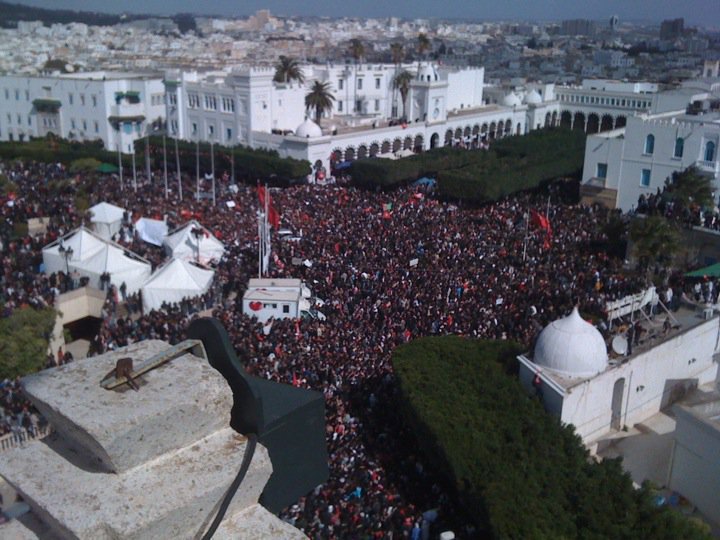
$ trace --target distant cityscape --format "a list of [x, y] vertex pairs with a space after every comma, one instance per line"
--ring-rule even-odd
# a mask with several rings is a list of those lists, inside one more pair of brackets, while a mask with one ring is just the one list
[[443, 65], [462, 66], [483, 66], [488, 74], [488, 81], [519, 78], [558, 83], [571, 83], [587, 77], [646, 80], [670, 83], [698, 75], [704, 60], [720, 57], [720, 33], [687, 26], [682, 18], [645, 25], [624, 21], [610, 13], [605, 20], [571, 19], [552, 23], [452, 22], [427, 19], [404, 20], [396, 17], [371, 19], [332, 19], [312, 17], [278, 17], [266, 9], [246, 18], [214, 18], [185, 15], [169, 18], [151, 18], [94, 15], [89, 18], [77, 14], [77, 20], [97, 21], [96, 25], [79, 22], [51, 23], [66, 18], [49, 15], [57, 12], [36, 9], [14, 15], [17, 19], [34, 15], [44, 20], [12, 20], [13, 12], [8, 11], [0, 21], [0, 72], [30, 75], [39, 74], [59, 66], [70, 71], [119, 70], [161, 70], [168, 68], [217, 69], [239, 64], [273, 65], [281, 54], [309, 63], [346, 62], [349, 40], [361, 37], [365, 46], [365, 59], [369, 62], [392, 62], [391, 43], [405, 44], [404, 61], [416, 59], [415, 41], [420, 32], [428, 37], [430, 46], [427, 57]]

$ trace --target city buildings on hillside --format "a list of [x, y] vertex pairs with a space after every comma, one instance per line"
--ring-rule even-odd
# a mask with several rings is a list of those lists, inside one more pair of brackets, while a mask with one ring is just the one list
[[31, 76], [0, 76], [0, 141], [21, 141], [53, 134], [67, 139], [80, 141], [101, 140], [107, 149], [129, 153], [133, 152], [133, 142], [154, 129], [162, 128], [165, 116], [164, 87], [160, 76], [148, 74], [105, 71], [37, 77]]

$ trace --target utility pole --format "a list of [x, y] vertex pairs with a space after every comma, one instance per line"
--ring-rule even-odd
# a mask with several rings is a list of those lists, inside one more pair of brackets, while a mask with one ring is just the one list
[[168, 173], [167, 166], [166, 143], [166, 136], [164, 133], [162, 138], [163, 144], [163, 162], [164, 178], [164, 182], [165, 198], [168, 199]]
[[183, 196], [182, 187], [181, 174], [179, 154], [178, 147], [178, 139], [176, 135], [175, 140], [175, 146], [176, 164], [177, 170], [178, 188], [179, 200], [182, 201]]

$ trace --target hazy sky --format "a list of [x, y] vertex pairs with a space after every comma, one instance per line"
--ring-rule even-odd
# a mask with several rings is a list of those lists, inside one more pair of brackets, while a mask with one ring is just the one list
[[394, 16], [415, 18], [428, 17], [543, 21], [572, 18], [607, 19], [615, 13], [623, 20], [658, 21], [669, 18], [684, 17], [687, 24], [720, 27], [720, 0], [471, 0], [335, 0], [88, 0], [7, 0], [14, 3], [21, 3], [40, 7], [103, 11], [110, 13], [131, 12], [165, 14], [184, 12], [233, 16], [245, 16], [259, 9], [266, 8], [279, 15], [314, 15], [366, 17], [381, 17]]

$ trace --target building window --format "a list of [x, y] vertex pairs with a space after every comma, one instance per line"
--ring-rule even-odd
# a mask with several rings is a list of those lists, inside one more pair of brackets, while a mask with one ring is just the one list
[[29, 101], [30, 95], [28, 90], [25, 90], [25, 97], [26, 101]]
[[98, 121], [94, 121], [94, 129], [95, 133], [99, 133], [99, 125]]
[[83, 106], [85, 105], [85, 98], [84, 94], [80, 94], [80, 105]]
[[677, 158], [681, 158], [683, 157], [684, 145], [684, 139], [679, 137], [678, 137], [675, 142], [674, 153], [674, 157]]
[[208, 128], [208, 136], [212, 138], [214, 135], [214, 127], [213, 125], [209, 125]]
[[83, 120], [83, 131], [87, 131], [87, 121], [85, 120]]
[[28, 126], [32, 126], [32, 120], [30, 115], [29, 114], [27, 118]]
[[380, 101], [379, 99], [375, 99], [374, 102], [374, 109], [376, 112], [380, 110]]
[[596, 177], [605, 179], [607, 176], [607, 163], [598, 163], [597, 166], [596, 173]]
[[651, 172], [650, 169], [642, 169], [641, 174], [641, 186], [645, 187], [649, 187], [650, 185]]
[[177, 134], [178, 124], [176, 120], [172, 120], [170, 126], [171, 124], [171, 129], [173, 134]]
[[286, 304], [284, 304], [283, 307], [283, 313], [285, 314], [289, 314], [290, 312], [290, 306]]
[[343, 102], [344, 101], [340, 100], [338, 102], [338, 111], [341, 112], [343, 111]]
[[645, 140], [644, 150], [644, 154], [651, 155], [654, 153], [654, 145], [655, 139], [653, 134], [648, 134]]
[[380, 89], [381, 87], [381, 80], [380, 78], [376, 78], [375, 81], [375, 87], [376, 89]]
[[70, 105], [73, 105], [74, 103], [74, 97], [73, 93], [69, 93], [68, 96], [68, 100]]
[[710, 162], [715, 160], [715, 152], [716, 146], [714, 142], [710, 141], [708, 141], [705, 146], [705, 152], [704, 156], [706, 161]]
[[226, 128], [226, 139], [227, 141], [231, 141], [232, 139], [232, 129], [230, 128]]
[[96, 95], [92, 95], [91, 98], [93, 107], [97, 107], [97, 97]]
[[19, 90], [17, 89], [15, 89], [15, 99], [16, 101], [19, 100]]
[[192, 125], [192, 134], [195, 135], [198, 133], [198, 128], [197, 123], [193, 122]]
[[339, 78], [338, 85], [339, 90], [343, 90], [344, 88], [344, 80]]
[[357, 88], [358, 90], [362, 90], [363, 86], [363, 79], [358, 79], [357, 84]]
[[9, 91], [6, 87], [4, 90], [5, 95], [5, 99], [8, 100], [9, 98]]
[[76, 128], [76, 124], [75, 119], [71, 119], [71, 128], [74, 129]]

